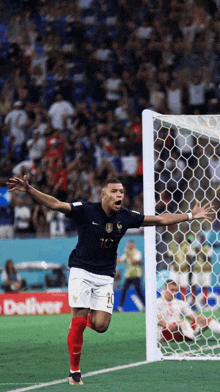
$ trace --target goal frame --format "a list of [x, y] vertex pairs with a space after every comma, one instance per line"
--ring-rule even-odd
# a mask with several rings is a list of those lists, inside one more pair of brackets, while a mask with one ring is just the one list
[[[220, 357], [206, 356], [180, 356], [176, 355], [164, 356], [158, 346], [157, 337], [157, 323], [156, 306], [157, 300], [156, 261], [156, 230], [154, 226], [153, 227], [144, 227], [144, 241], [145, 263], [145, 295], [146, 307], [145, 312], [146, 334], [146, 358], [147, 362], [152, 362], [164, 360], [220, 360]], [[154, 126], [153, 128], [154, 117], [164, 117], [164, 121], [168, 117], [176, 118], [179, 125], [182, 117], [189, 117], [193, 118], [193, 116], [185, 116], [173, 115], [169, 116], [154, 112], [149, 109], [147, 109], [142, 112], [142, 140], [143, 162], [143, 181], [144, 203], [144, 215], [155, 215], [155, 196], [154, 173]], [[220, 141], [215, 132], [211, 135], [212, 139]], [[199, 129], [196, 129], [195, 134], [199, 135]], [[186, 128], [184, 122], [182, 128]]]

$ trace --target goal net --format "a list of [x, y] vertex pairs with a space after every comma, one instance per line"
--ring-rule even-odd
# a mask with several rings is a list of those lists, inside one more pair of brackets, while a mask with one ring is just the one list
[[[150, 110], [144, 110], [142, 114], [143, 136], [144, 196], [144, 215], [150, 215], [166, 213], [182, 213], [191, 212], [195, 204], [196, 199], [203, 205], [210, 201], [216, 213], [212, 221], [204, 220], [193, 220], [166, 227], [145, 227], [145, 275], [146, 309], [147, 361], [155, 361], [163, 359], [220, 359], [220, 336], [218, 332], [220, 317], [220, 227], [218, 216], [220, 192], [219, 188], [220, 178], [220, 115], [162, 115]], [[169, 324], [175, 322], [175, 317], [168, 312], [175, 313], [173, 309], [165, 307], [168, 301], [164, 301], [164, 296], [167, 286], [165, 282], [169, 279], [174, 280], [178, 286], [177, 300], [183, 303], [178, 302], [178, 310], [181, 322], [175, 335]], [[202, 317], [197, 319], [197, 324], [193, 325], [187, 316], [193, 312]], [[167, 313], [166, 327], [158, 326], [158, 316], [162, 319], [166, 318]]]

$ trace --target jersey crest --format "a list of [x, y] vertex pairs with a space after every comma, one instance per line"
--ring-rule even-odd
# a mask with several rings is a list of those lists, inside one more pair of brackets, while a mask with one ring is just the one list
[[123, 226], [122, 225], [120, 221], [118, 222], [117, 223], [117, 228], [120, 233], [121, 231]]
[[107, 233], [111, 233], [113, 230], [113, 224], [111, 223], [107, 223], [106, 226], [106, 231]]

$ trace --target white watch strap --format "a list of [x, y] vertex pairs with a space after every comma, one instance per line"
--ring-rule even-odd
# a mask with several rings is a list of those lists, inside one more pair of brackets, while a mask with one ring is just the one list
[[190, 221], [193, 220], [192, 212], [188, 212], [190, 213], [187, 213], [188, 217], [189, 222]]

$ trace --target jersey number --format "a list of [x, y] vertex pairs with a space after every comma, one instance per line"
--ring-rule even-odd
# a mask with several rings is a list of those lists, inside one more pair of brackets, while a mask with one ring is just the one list
[[101, 248], [109, 248], [111, 247], [113, 242], [114, 242], [114, 240], [110, 238], [105, 239], [103, 238], [100, 239], [101, 243]]
[[114, 304], [114, 293], [109, 293], [107, 294], [108, 298], [108, 302], [107, 307], [112, 307]]

